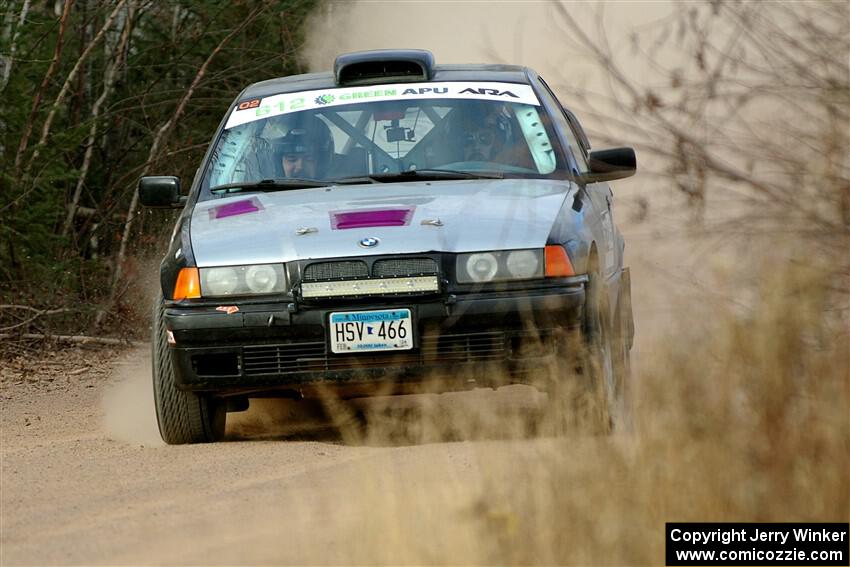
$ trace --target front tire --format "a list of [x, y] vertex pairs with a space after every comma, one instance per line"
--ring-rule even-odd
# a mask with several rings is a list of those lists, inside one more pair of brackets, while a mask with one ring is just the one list
[[612, 342], [612, 335], [608, 312], [607, 297], [599, 274], [591, 273], [587, 284], [584, 315], [581, 328], [568, 334], [567, 340], [562, 342], [562, 362], [567, 368], [562, 368], [549, 390], [549, 418], [554, 425], [556, 434], [572, 433], [609, 434], [612, 429], [612, 410], [614, 406], [616, 373]]
[[152, 357], [154, 397], [158, 424], [162, 439], [169, 444], [183, 444], [219, 441], [224, 435], [226, 416], [226, 406], [224, 401], [186, 391], [179, 390], [176, 386], [171, 354], [167, 341], [163, 302], [160, 294], [154, 306], [152, 330]]

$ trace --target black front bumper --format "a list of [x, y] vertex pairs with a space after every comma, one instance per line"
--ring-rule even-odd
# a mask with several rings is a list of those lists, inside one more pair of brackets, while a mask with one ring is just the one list
[[[173, 335], [172, 352], [178, 388], [222, 395], [289, 395], [320, 386], [356, 391], [359, 386], [397, 384], [401, 393], [403, 386], [421, 382], [423, 376], [434, 370], [450, 370], [455, 379], [443, 389], [459, 389], [472, 386], [494, 386], [509, 382], [534, 383], [534, 373], [543, 361], [555, 355], [553, 347], [562, 329], [580, 325], [585, 298], [584, 282], [578, 278], [568, 285], [522, 292], [513, 291], [430, 297], [386, 298], [348, 304], [313, 306], [282, 303], [236, 304], [240, 309], [233, 313], [217, 310], [217, 306], [167, 305], [165, 315], [167, 328]], [[333, 354], [328, 341], [328, 315], [334, 311], [351, 311], [410, 307], [416, 331], [414, 350], [380, 353]], [[492, 373], [493, 365], [498, 365], [508, 372]]]

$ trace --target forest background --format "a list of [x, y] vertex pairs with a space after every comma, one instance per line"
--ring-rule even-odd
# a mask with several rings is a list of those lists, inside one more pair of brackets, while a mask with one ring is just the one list
[[298, 56], [308, 14], [317, 6], [315, 0], [243, 1], [60, 0], [56, 1], [4, 1], [0, 16], [0, 253], [0, 334], [15, 336], [50, 333], [139, 337], [148, 334], [146, 287], [156, 279], [157, 262], [148, 258], [163, 247], [176, 214], [148, 214], [140, 208], [136, 193], [138, 179], [145, 174], [172, 174], [191, 180], [215, 129], [235, 95], [250, 82], [306, 71]]

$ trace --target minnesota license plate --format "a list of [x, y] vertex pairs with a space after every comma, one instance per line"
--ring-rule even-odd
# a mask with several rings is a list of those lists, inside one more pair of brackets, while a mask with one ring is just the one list
[[346, 353], [393, 350], [408, 350], [413, 348], [413, 325], [410, 309], [392, 309], [387, 310], [348, 312], [334, 312], [330, 314], [329, 327], [331, 349], [333, 353]]

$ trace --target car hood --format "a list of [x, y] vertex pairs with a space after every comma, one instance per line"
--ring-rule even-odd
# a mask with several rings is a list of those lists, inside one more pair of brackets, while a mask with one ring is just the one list
[[[539, 248], [545, 245], [553, 224], [565, 199], [577, 188], [568, 181], [505, 179], [394, 183], [347, 186], [242, 194], [200, 202], [196, 205], [191, 217], [191, 245], [199, 267], [261, 263], [275, 263], [304, 259], [427, 252], [464, 252], [501, 249]], [[378, 239], [374, 247], [363, 247], [375, 241], [363, 239]]]

